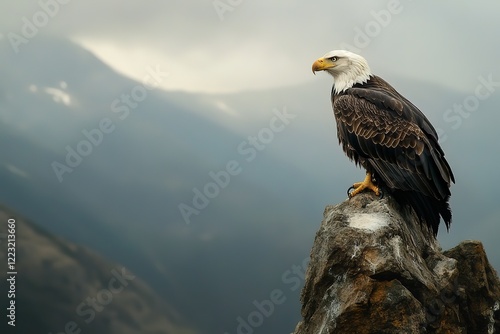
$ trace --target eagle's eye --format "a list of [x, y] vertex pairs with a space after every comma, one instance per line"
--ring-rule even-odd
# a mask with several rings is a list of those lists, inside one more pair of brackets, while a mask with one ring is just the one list
[[334, 56], [330, 58], [329, 59], [333, 62], [335, 62], [339, 59], [335, 56]]

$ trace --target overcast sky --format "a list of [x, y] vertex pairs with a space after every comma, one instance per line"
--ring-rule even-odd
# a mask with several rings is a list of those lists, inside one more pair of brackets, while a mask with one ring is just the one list
[[[29, 41], [42, 35], [55, 35], [69, 38], [85, 46], [118, 71], [137, 79], [144, 77], [146, 66], [157, 65], [170, 72], [170, 80], [165, 81], [164, 88], [209, 92], [223, 92], [274, 87], [303, 83], [312, 80], [311, 65], [316, 58], [331, 50], [350, 47], [367, 58], [374, 72], [382, 76], [399, 75], [428, 80], [468, 92], [475, 87], [478, 76], [496, 71], [499, 51], [498, 43], [500, 2], [490, 1], [467, 2], [394, 0], [386, 1], [290, 1], [238, 0], [146, 1], [112, 0], [104, 1], [52, 0], [24, 1], [3, 1], [0, 5], [0, 38], [9, 43], [15, 33], [21, 37], [27, 21], [39, 26], [38, 31]], [[24, 44], [19, 44], [19, 52], [23, 52]]]

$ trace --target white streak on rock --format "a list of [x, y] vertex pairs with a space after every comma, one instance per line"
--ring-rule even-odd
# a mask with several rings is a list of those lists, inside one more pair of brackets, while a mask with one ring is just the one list
[[388, 219], [385, 215], [379, 214], [375, 214], [357, 213], [349, 217], [349, 226], [355, 228], [367, 230], [372, 231], [372, 232], [377, 230], [388, 225]]
[[494, 324], [495, 326], [494, 312], [498, 311], [500, 308], [500, 302], [498, 301], [496, 301], [494, 305], [490, 311], [490, 315], [489, 319], [490, 323], [488, 325], [488, 334], [494, 334], [495, 332]]

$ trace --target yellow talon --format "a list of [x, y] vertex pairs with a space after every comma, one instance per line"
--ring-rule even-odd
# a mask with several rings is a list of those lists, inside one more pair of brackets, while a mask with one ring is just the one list
[[358, 194], [366, 189], [368, 189], [372, 191], [378, 196], [380, 195], [380, 191], [378, 187], [372, 182], [372, 174], [367, 172], [366, 175], [365, 179], [361, 182], [354, 183], [352, 187], [354, 189], [353, 191], [349, 193], [349, 198], [351, 198]]

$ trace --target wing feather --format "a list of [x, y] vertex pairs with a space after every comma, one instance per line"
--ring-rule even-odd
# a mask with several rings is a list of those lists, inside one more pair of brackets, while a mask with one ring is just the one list
[[405, 103], [380, 91], [357, 88], [353, 88], [344, 95], [336, 97], [333, 104], [335, 116], [337, 123], [339, 140], [347, 153], [354, 150], [362, 161], [366, 161], [388, 187], [406, 191], [414, 190], [437, 199], [443, 199], [450, 195], [449, 188], [453, 175], [433, 134], [425, 133], [414, 119], [416, 115], [405, 115], [411, 111]]

